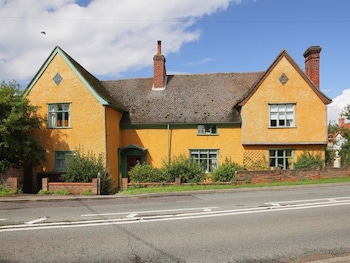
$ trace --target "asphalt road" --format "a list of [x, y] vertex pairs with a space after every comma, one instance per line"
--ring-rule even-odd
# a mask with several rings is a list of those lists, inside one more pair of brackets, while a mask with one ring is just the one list
[[134, 197], [111, 197], [99, 199], [79, 198], [72, 197], [68, 200], [0, 201], [0, 262], [307, 262], [318, 259], [339, 257], [350, 254], [350, 184], [316, 186], [254, 189], [243, 190], [198, 192], [167, 195], [149, 195]]

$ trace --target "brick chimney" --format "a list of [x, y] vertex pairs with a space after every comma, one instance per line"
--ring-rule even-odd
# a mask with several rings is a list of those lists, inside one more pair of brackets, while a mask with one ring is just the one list
[[340, 128], [344, 126], [345, 122], [345, 118], [343, 116], [339, 116], [341, 117], [338, 119], [338, 127], [340, 127]]
[[164, 56], [164, 55], [161, 54], [161, 41], [158, 41], [157, 46], [157, 54], [155, 54], [153, 58], [154, 62], [154, 78], [153, 89], [165, 89], [166, 79], [166, 69], [165, 64], [166, 60]]
[[322, 50], [320, 46], [311, 46], [305, 51], [303, 55], [305, 58], [305, 72], [307, 76], [308, 76], [318, 89], [320, 86], [319, 75], [320, 73], [319, 68], [320, 54], [321, 50]]

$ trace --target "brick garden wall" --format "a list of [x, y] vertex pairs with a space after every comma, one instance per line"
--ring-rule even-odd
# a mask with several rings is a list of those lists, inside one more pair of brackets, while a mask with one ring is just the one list
[[[350, 166], [345, 168], [338, 168], [316, 169], [308, 169], [286, 170], [280, 170], [250, 171], [241, 171], [237, 172], [236, 177], [236, 183], [239, 184], [251, 183], [252, 184], [262, 183], [279, 182], [286, 182], [306, 180], [315, 180], [331, 178], [335, 178], [350, 177]], [[177, 183], [140, 183], [138, 184], [150, 187], [161, 185], [173, 185]], [[198, 184], [231, 184], [235, 182], [226, 183], [213, 182], [206, 181]], [[133, 183], [127, 183], [127, 180], [125, 180], [122, 186], [123, 186], [122, 190], [126, 190], [128, 187], [133, 185]]]
[[77, 183], [59, 182], [49, 182], [49, 178], [42, 178], [42, 190], [51, 191], [49, 192], [63, 191], [67, 191], [72, 194], [78, 194], [85, 193], [89, 191], [91, 191], [94, 195], [99, 194], [99, 190], [98, 187], [99, 187], [97, 178], [93, 178], [91, 183], [85, 183], [81, 182]]
[[1, 178], [0, 184], [4, 185], [5, 187], [10, 189], [17, 190], [21, 188], [23, 183], [24, 173], [23, 169], [18, 169], [10, 167], [5, 173], [1, 174]]
[[316, 169], [308, 169], [286, 170], [282, 170], [256, 171], [239, 171], [236, 176], [237, 183], [239, 184], [250, 183], [254, 184], [259, 183], [280, 182], [287, 181], [315, 180], [329, 178], [350, 177], [350, 167], [346, 168], [338, 168]]

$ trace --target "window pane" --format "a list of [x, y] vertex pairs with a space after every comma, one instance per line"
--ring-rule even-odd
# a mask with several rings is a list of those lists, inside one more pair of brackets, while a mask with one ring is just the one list
[[287, 104], [286, 107], [287, 112], [288, 111], [292, 111], [293, 113], [294, 109], [294, 104]]
[[272, 120], [277, 120], [278, 118], [278, 114], [276, 113], [271, 113], [270, 118]]
[[198, 125], [198, 132], [199, 134], [203, 134], [205, 131], [204, 125]]
[[277, 112], [278, 110], [278, 106], [276, 105], [270, 105], [270, 111], [273, 112]]
[[285, 104], [282, 104], [278, 105], [278, 111], [281, 112], [285, 112], [286, 108], [286, 105]]

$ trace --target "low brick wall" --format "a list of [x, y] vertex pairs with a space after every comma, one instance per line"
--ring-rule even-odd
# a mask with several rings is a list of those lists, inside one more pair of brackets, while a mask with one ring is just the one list
[[89, 191], [96, 195], [99, 194], [99, 188], [98, 179], [93, 177], [92, 182], [88, 183], [79, 182], [75, 183], [65, 182], [49, 182], [49, 178], [42, 178], [42, 190], [53, 192], [58, 191], [67, 191], [71, 193], [72, 194], [78, 194], [85, 193]]
[[10, 167], [5, 173], [1, 174], [1, 181], [0, 183], [4, 185], [5, 187], [10, 189], [17, 190], [22, 187], [24, 174], [23, 169], [19, 169]]
[[278, 182], [287, 181], [316, 180], [328, 178], [350, 177], [350, 167], [346, 168], [338, 168], [316, 169], [308, 169], [286, 170], [282, 170], [256, 171], [239, 171], [236, 175], [237, 184], [252, 183], [252, 184], [261, 183]]
[[[350, 167], [345, 168], [338, 168], [316, 169], [308, 169], [286, 170], [276, 169], [278, 170], [251, 171], [241, 171], [237, 172], [236, 177], [236, 182], [214, 182], [208, 181], [197, 183], [203, 185], [208, 184], [244, 184], [249, 183], [254, 184], [261, 183], [282, 182], [286, 182], [306, 180], [317, 180], [322, 179], [333, 178], [350, 177]], [[162, 185], [174, 185], [177, 183], [135, 183], [136, 185], [140, 185], [144, 186], [151, 187]], [[134, 185], [134, 183], [127, 183], [127, 178], [123, 182], [123, 186], [122, 190], [126, 190], [130, 186]]]

